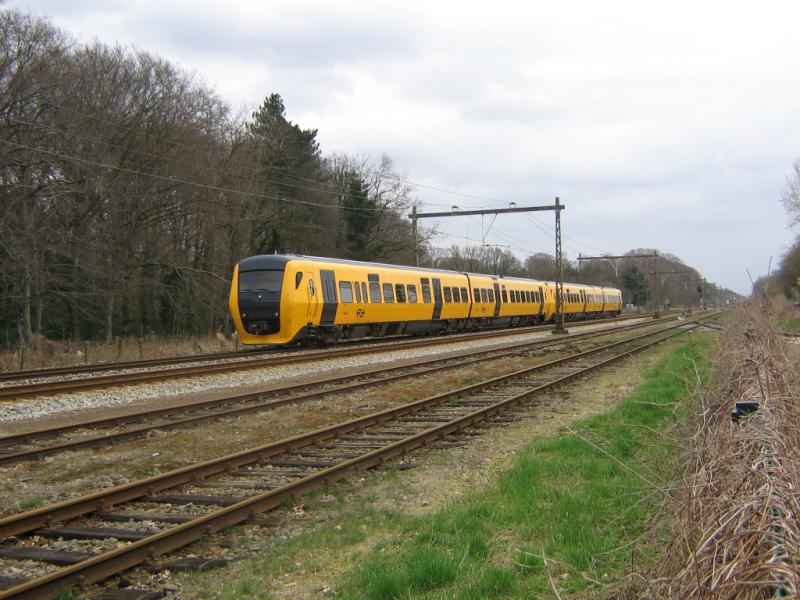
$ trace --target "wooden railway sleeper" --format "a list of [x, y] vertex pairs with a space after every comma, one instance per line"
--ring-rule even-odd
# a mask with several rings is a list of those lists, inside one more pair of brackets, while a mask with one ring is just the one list
[[[359, 455], [360, 458], [369, 459], [365, 462], [337, 464], [323, 463], [307, 463], [302, 466], [308, 467], [323, 468], [330, 471], [325, 474], [335, 479], [340, 477], [352, 468], [364, 468], [382, 463], [393, 455], [401, 454], [405, 448], [411, 449], [438, 439], [447, 437], [453, 429], [444, 424], [440, 426], [436, 426], [426, 432], [422, 431], [404, 445], [395, 449], [391, 447], [387, 448], [388, 452], [378, 454], [368, 453]], [[193, 504], [203, 504], [200, 499], [206, 499], [208, 504], [225, 505], [229, 502], [241, 503], [245, 508], [248, 501], [261, 501], [261, 496], [251, 497], [220, 496], [212, 497], [185, 494], [181, 495], [163, 494], [156, 497], [139, 497], [135, 502], [156, 502], [160, 501], [168, 503], [179, 504], [179, 500], [188, 500]], [[463, 415], [468, 418], [461, 423], [474, 423], [486, 418], [490, 418], [501, 411], [499, 407], [488, 407], [474, 415]], [[295, 482], [292, 493], [308, 490], [305, 478]], [[278, 459], [273, 459], [265, 463], [275, 466], [282, 462]], [[229, 460], [223, 463], [228, 466], [235, 465], [238, 461]], [[208, 524], [206, 530], [215, 530], [220, 527]], [[410, 414], [400, 418], [399, 423], [414, 416]], [[436, 419], [422, 418], [427, 421], [436, 423]], [[508, 400], [518, 401], [515, 397]], [[524, 399], [524, 394], [519, 397]]]

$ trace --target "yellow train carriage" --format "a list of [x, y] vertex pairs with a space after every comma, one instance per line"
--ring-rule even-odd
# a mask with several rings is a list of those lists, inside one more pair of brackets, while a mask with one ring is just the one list
[[535, 280], [504, 277], [500, 279], [500, 287], [502, 304], [500, 315], [511, 317], [511, 325], [515, 326], [530, 323], [542, 323], [550, 320], [555, 311], [555, 297], [548, 282]]
[[[436, 333], [486, 327], [511, 327], [552, 321], [556, 306], [555, 283], [542, 281], [302, 256], [265, 255], [242, 259], [234, 270], [229, 301], [230, 310], [240, 339], [244, 344], [279, 344], [404, 334]], [[578, 284], [564, 284], [564, 316], [570, 320], [618, 313], [621, 307], [621, 295], [618, 290]]]
[[583, 304], [581, 300], [578, 288], [576, 284], [564, 284], [563, 288], [562, 309], [565, 316], [565, 320], [575, 320], [579, 314], [583, 316]]
[[282, 344], [306, 340], [328, 340], [410, 333], [439, 332], [466, 326], [471, 309], [469, 280], [466, 274], [333, 259], [297, 256], [265, 255], [242, 259], [234, 270], [229, 301], [229, 306], [240, 340], [245, 344]]
[[609, 288], [605, 287], [601, 289], [601, 295], [603, 299], [603, 303], [600, 315], [607, 316], [619, 315], [621, 313], [622, 305], [622, 300], [621, 291], [615, 288]]
[[[589, 319], [601, 315], [603, 304], [603, 297], [598, 286], [570, 283], [563, 283], [563, 309], [565, 316], [565, 320]], [[554, 290], [556, 284], [551, 282]], [[555, 297], [555, 290], [552, 297]]]
[[602, 288], [599, 286], [589, 286], [587, 292], [588, 300], [587, 311], [590, 318], [597, 318], [602, 312], [603, 305]]

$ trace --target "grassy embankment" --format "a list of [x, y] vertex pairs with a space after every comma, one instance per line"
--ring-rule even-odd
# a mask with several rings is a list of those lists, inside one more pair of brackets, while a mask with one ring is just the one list
[[350, 555], [352, 565], [334, 586], [336, 598], [514, 598], [553, 597], [554, 588], [561, 594], [594, 589], [619, 588], [623, 574], [646, 566], [661, 550], [659, 535], [649, 529], [669, 487], [679, 474], [680, 441], [676, 438], [679, 424], [689, 408], [682, 401], [690, 396], [699, 376], [707, 371], [703, 354], [711, 343], [694, 341], [676, 346], [645, 374], [643, 383], [611, 412], [563, 426], [559, 434], [534, 440], [519, 452], [513, 466], [486, 490], [465, 494], [436, 513], [420, 517], [373, 506], [374, 497], [348, 503], [338, 499], [334, 518], [312, 531], [274, 545], [262, 558], [242, 561], [234, 579], [221, 582], [211, 574], [193, 574], [190, 590], [205, 580], [210, 598], [269, 598], [264, 585], [297, 570], [313, 571], [315, 567], [304, 560], [312, 549], [328, 548], [333, 554]]
[[800, 319], [793, 318], [795, 319], [788, 319], [782, 320], [778, 322], [778, 330], [790, 333], [800, 333]]

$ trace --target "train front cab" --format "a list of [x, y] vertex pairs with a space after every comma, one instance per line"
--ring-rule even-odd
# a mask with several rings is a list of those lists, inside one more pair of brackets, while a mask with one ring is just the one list
[[302, 284], [310, 285], [313, 293], [315, 286], [313, 281], [306, 282], [302, 270], [296, 270], [289, 257], [277, 255], [258, 255], [241, 260], [234, 270], [229, 299], [231, 313], [240, 341], [245, 344], [283, 344], [291, 341], [297, 333], [292, 327], [291, 309], [296, 305], [290, 298]]

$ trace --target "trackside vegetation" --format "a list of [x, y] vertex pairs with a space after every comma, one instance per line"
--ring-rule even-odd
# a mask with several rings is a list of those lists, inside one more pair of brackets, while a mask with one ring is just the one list
[[778, 328], [782, 331], [793, 333], [800, 333], [800, 319], [792, 318], [794, 319], [786, 319], [778, 322]]
[[436, 514], [419, 519], [397, 537], [375, 546], [360, 565], [344, 577], [337, 598], [443, 598], [550, 597], [555, 587], [562, 594], [620, 583], [621, 574], [652, 560], [659, 550], [657, 540], [648, 539], [648, 527], [679, 470], [679, 445], [670, 434], [688, 409], [681, 402], [689, 397], [707, 366], [699, 344], [682, 344], [645, 375], [645, 381], [613, 411], [564, 427], [558, 435], [533, 441], [522, 452], [513, 467], [491, 489], [455, 503]]
[[[240, 537], [235, 548], [239, 557], [225, 571], [177, 575], [175, 580], [189, 597], [230, 599], [239, 598], [307, 597], [347, 599], [454, 598], [526, 598], [553, 597], [553, 585], [562, 594], [596, 591], [603, 598], [605, 589], [620, 590], [627, 572], [644, 569], [658, 556], [662, 546], [660, 530], [652, 527], [667, 491], [681, 472], [680, 427], [699, 379], [705, 382], [709, 339], [693, 333], [671, 349], [665, 348], [655, 365], [644, 373], [641, 384], [611, 411], [586, 420], [572, 421], [566, 415], [557, 435], [537, 437], [520, 450], [509, 469], [479, 491], [466, 491], [437, 512], [418, 516], [389, 501], [368, 480], [359, 494], [343, 492], [340, 485], [316, 492], [301, 506], [310, 505], [323, 523], [297, 531], [291, 510], [286, 517], [287, 539], [264, 540], [259, 534]], [[403, 490], [402, 475], [390, 468], [369, 477], [378, 487]]]

